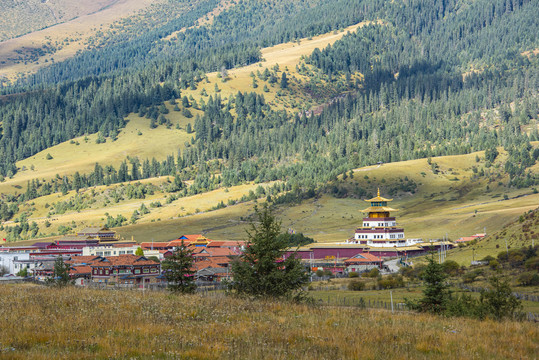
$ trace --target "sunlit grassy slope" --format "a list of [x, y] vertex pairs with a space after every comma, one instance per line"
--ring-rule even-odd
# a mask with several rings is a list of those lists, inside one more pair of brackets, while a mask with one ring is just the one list
[[[441, 238], [447, 234], [451, 239], [474, 234], [485, 230], [490, 233], [500, 229], [503, 225], [512, 221], [521, 214], [537, 207], [539, 203], [539, 194], [535, 194], [529, 189], [508, 189], [497, 183], [488, 183], [488, 179], [471, 180], [471, 167], [476, 164], [476, 153], [466, 155], [433, 158], [432, 161], [439, 164], [441, 173], [434, 176], [426, 159], [386, 164], [354, 170], [354, 179], [349, 178], [343, 182], [344, 186], [363, 186], [373, 195], [377, 186], [385, 196], [384, 188], [406, 177], [412, 179], [418, 184], [417, 193], [400, 193], [391, 204], [400, 211], [396, 213], [398, 223], [404, 226], [406, 236], [413, 238]], [[318, 241], [329, 242], [343, 241], [352, 236], [355, 228], [359, 225], [363, 216], [360, 210], [366, 208], [368, 204], [363, 199], [347, 198], [340, 199], [329, 195], [324, 195], [319, 198], [307, 200], [298, 205], [279, 206], [275, 212], [282, 221], [283, 229], [292, 229], [298, 232], [302, 232]], [[158, 223], [142, 223], [117, 229], [124, 235], [144, 239], [150, 237], [163, 240], [172, 238], [178, 233], [203, 233], [212, 238], [237, 240], [245, 238], [246, 217], [253, 212], [253, 204], [246, 203], [211, 212], [174, 219], [164, 220]], [[486, 190], [486, 185], [490, 185], [490, 190]], [[503, 199], [506, 194], [509, 200]], [[460, 180], [454, 181], [455, 176]], [[504, 153], [499, 156], [503, 159]]]
[[[22, 192], [16, 187], [21, 186], [25, 189], [27, 181], [34, 178], [49, 179], [57, 175], [71, 175], [78, 171], [82, 173], [88, 173], [92, 171], [97, 161], [102, 165], [117, 165], [125, 160], [127, 156], [137, 156], [142, 159], [155, 157], [160, 160], [164, 159], [167, 155], [176, 155], [178, 150], [184, 146], [185, 142], [190, 141], [192, 134], [187, 134], [185, 130], [185, 124], [189, 121], [178, 112], [171, 111], [168, 116], [174, 124], [180, 124], [180, 129], [176, 129], [174, 125], [169, 129], [162, 125], [150, 130], [150, 119], [140, 118], [135, 114], [128, 116], [129, 123], [121, 131], [116, 142], [107, 137], [107, 142], [102, 144], [96, 144], [97, 134], [79, 137], [52, 147], [24, 160], [18, 162], [17, 166], [21, 169], [14, 177], [0, 184], [0, 193], [7, 193]], [[47, 154], [51, 155], [53, 159], [47, 160]]]
[[[176, 154], [194, 134], [186, 134], [185, 129], [188, 122], [193, 123], [193, 118], [188, 119], [179, 112], [172, 111], [172, 107], [167, 101], [166, 105], [170, 112], [164, 116], [174, 124], [169, 130], [162, 125], [155, 129], [149, 129], [149, 119], [138, 117], [135, 113], [128, 116], [129, 123], [121, 132], [117, 140], [113, 142], [109, 138], [105, 144], [96, 144], [97, 134], [80, 137], [52, 147], [17, 163], [18, 167], [23, 170], [17, 173], [14, 178], [0, 184], [0, 193], [12, 193], [21, 191], [18, 186], [25, 187], [28, 180], [35, 178], [48, 179], [56, 175], [70, 175], [77, 171], [86, 173], [92, 170], [96, 162], [105, 165], [117, 165], [128, 156], [138, 156], [142, 159], [154, 157], [160, 160], [164, 159], [167, 155]], [[356, 30], [361, 24], [357, 24], [337, 33], [329, 33], [309, 39], [303, 39], [297, 43], [288, 43], [262, 49], [263, 62], [229, 71], [229, 80], [223, 83], [215, 73], [208, 74], [209, 83], [201, 82], [197, 90], [184, 90], [181, 95], [192, 96], [199, 102], [218, 94], [224, 99], [234, 95], [239, 91], [255, 91], [264, 95], [274, 108], [288, 108], [293, 111], [298, 111], [301, 103], [315, 105], [314, 100], [300, 90], [291, 81], [291, 88], [276, 99], [276, 94], [280, 85], [269, 86], [269, 93], [263, 92], [263, 82], [259, 80], [259, 88], [252, 88], [250, 73], [257, 70], [263, 71], [265, 67], [271, 67], [278, 63], [282, 72], [287, 68], [291, 77], [296, 73], [295, 66], [300, 60], [301, 56], [310, 54], [317, 47], [322, 48], [338, 40], [347, 32]], [[191, 108], [190, 112], [195, 116], [203, 111]], [[206, 89], [208, 96], [201, 96], [202, 89]], [[49, 152], [54, 159], [45, 160]], [[216, 83], [219, 88], [219, 93], [214, 92]], [[176, 129], [177, 123], [181, 129]]]
[[[86, 41], [100, 31], [106, 31], [109, 26], [120, 19], [134, 15], [155, 3], [159, 3], [162, 1], [142, 0], [124, 0], [110, 1], [100, 0], [93, 3], [89, 1], [77, 1], [79, 9], [86, 8], [93, 11], [78, 10], [72, 13], [81, 15], [73, 19], [68, 18], [57, 24], [41, 30], [34, 31], [18, 37], [0, 42], [0, 77], [4, 76], [9, 79], [15, 79], [19, 73], [31, 73], [53, 62], [58, 62], [74, 56], [77, 52], [86, 48]], [[56, 51], [38, 56], [38, 60], [28, 61], [20, 61], [20, 58], [28, 57], [35, 49], [41, 49], [43, 45], [54, 46]], [[62, 11], [59, 3], [53, 6], [59, 6]]]

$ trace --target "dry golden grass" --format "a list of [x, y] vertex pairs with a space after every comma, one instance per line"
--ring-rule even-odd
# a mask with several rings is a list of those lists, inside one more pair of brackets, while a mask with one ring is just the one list
[[[22, 192], [17, 187], [26, 188], [27, 181], [35, 178], [44, 179], [50, 179], [57, 175], [71, 175], [78, 171], [84, 174], [93, 171], [96, 161], [103, 166], [112, 165], [117, 166], [129, 156], [138, 156], [141, 160], [154, 157], [161, 160], [170, 155], [176, 155], [179, 149], [183, 149], [185, 142], [189, 141], [194, 134], [187, 134], [185, 130], [168, 129], [163, 125], [150, 129], [150, 120], [138, 117], [135, 113], [126, 118], [130, 121], [121, 131], [116, 142], [108, 138], [106, 143], [96, 144], [97, 134], [88, 135], [86, 142], [85, 135], [44, 150], [24, 160], [17, 162], [17, 166], [21, 169], [14, 177], [0, 184], [0, 193], [7, 193]], [[174, 124], [178, 124], [184, 129], [188, 120], [178, 112], [171, 112], [168, 116]], [[46, 160], [47, 154], [51, 154], [52, 160]], [[139, 131], [143, 134], [137, 135]]]
[[425, 358], [452, 359], [486, 358], [491, 359], [534, 359], [539, 351], [539, 330], [535, 324], [524, 322], [497, 322], [401, 313], [393, 315], [389, 312], [332, 307], [314, 307], [267, 301], [253, 302], [231, 298], [218, 298], [197, 296], [178, 296], [165, 293], [146, 293], [69, 288], [63, 289], [2, 285], [0, 289], [2, 304], [0, 312], [2, 336], [1, 343], [2, 359], [26, 359], [166, 358], [217, 359], [417, 359]]
[[84, 15], [90, 14], [98, 11], [116, 2], [115, 0], [81, 0], [74, 2], [71, 0], [50, 0], [46, 1], [38, 0], [27, 0], [23, 1], [19, 1], [17, 5], [13, 7], [13, 1], [5, 1], [0, 4], [0, 11], [4, 16], [0, 17], [0, 41], [11, 38], [63, 22]]
[[[72, 20], [62, 23], [12, 39], [0, 42], [0, 62], [5, 61], [0, 67], [0, 77], [4, 76], [9, 79], [14, 79], [18, 73], [32, 73], [49, 64], [53, 56], [55, 63], [64, 60], [73, 56], [80, 50], [84, 49], [84, 42], [101, 28], [105, 28], [119, 19], [130, 16], [154, 3], [156, 1], [148, 0], [117, 0], [107, 7], [98, 12], [90, 13], [80, 16]], [[15, 51], [20, 50], [38, 48], [49, 41], [54, 44], [56, 41], [64, 43], [62, 49], [56, 52], [51, 56], [50, 54], [40, 57], [39, 61], [27, 64], [14, 62], [10, 59], [19, 57]], [[77, 41], [66, 43], [63, 41], [67, 38], [77, 39]]]

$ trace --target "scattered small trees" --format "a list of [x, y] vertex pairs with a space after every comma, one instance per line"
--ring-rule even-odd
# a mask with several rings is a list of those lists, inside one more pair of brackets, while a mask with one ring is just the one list
[[182, 240], [181, 246], [175, 248], [172, 256], [162, 262], [162, 267], [164, 271], [164, 275], [168, 283], [168, 289], [173, 292], [184, 293], [192, 293], [196, 290], [196, 286], [194, 276], [195, 272], [192, 268], [194, 259], [192, 258], [193, 251], [185, 246]]

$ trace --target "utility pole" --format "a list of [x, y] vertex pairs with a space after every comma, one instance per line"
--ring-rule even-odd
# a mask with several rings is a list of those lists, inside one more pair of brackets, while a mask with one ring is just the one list
[[391, 309], [392, 313], [394, 313], [393, 300], [392, 295], [392, 291], [390, 291], [391, 303]]

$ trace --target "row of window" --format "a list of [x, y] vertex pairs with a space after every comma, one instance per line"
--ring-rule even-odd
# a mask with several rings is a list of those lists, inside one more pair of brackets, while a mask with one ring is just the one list
[[383, 227], [396, 226], [396, 222], [389, 222], [373, 224], [373, 223], [364, 222], [363, 225], [364, 227], [375, 226]]
[[132, 254], [134, 253], [133, 250], [129, 250], [125, 251], [126, 250], [123, 250], [119, 251], [114, 251], [112, 254], [111, 251], [98, 251], [96, 252], [96, 256], [104, 256], [119, 255], [128, 254]]
[[[93, 272], [94, 275], [110, 275], [111, 271], [107, 269], [94, 269]], [[112, 270], [112, 275], [123, 274], [130, 274], [131, 272], [130, 270], [124, 269], [119, 270], [119, 271], [115, 269], [116, 270]], [[146, 274], [151, 273], [157, 273], [157, 268], [153, 268], [149, 269], [150, 268], [144, 268], [143, 270], [142, 268], [142, 273]], [[133, 273], [136, 274], [141, 274], [141, 269], [134, 269]]]

